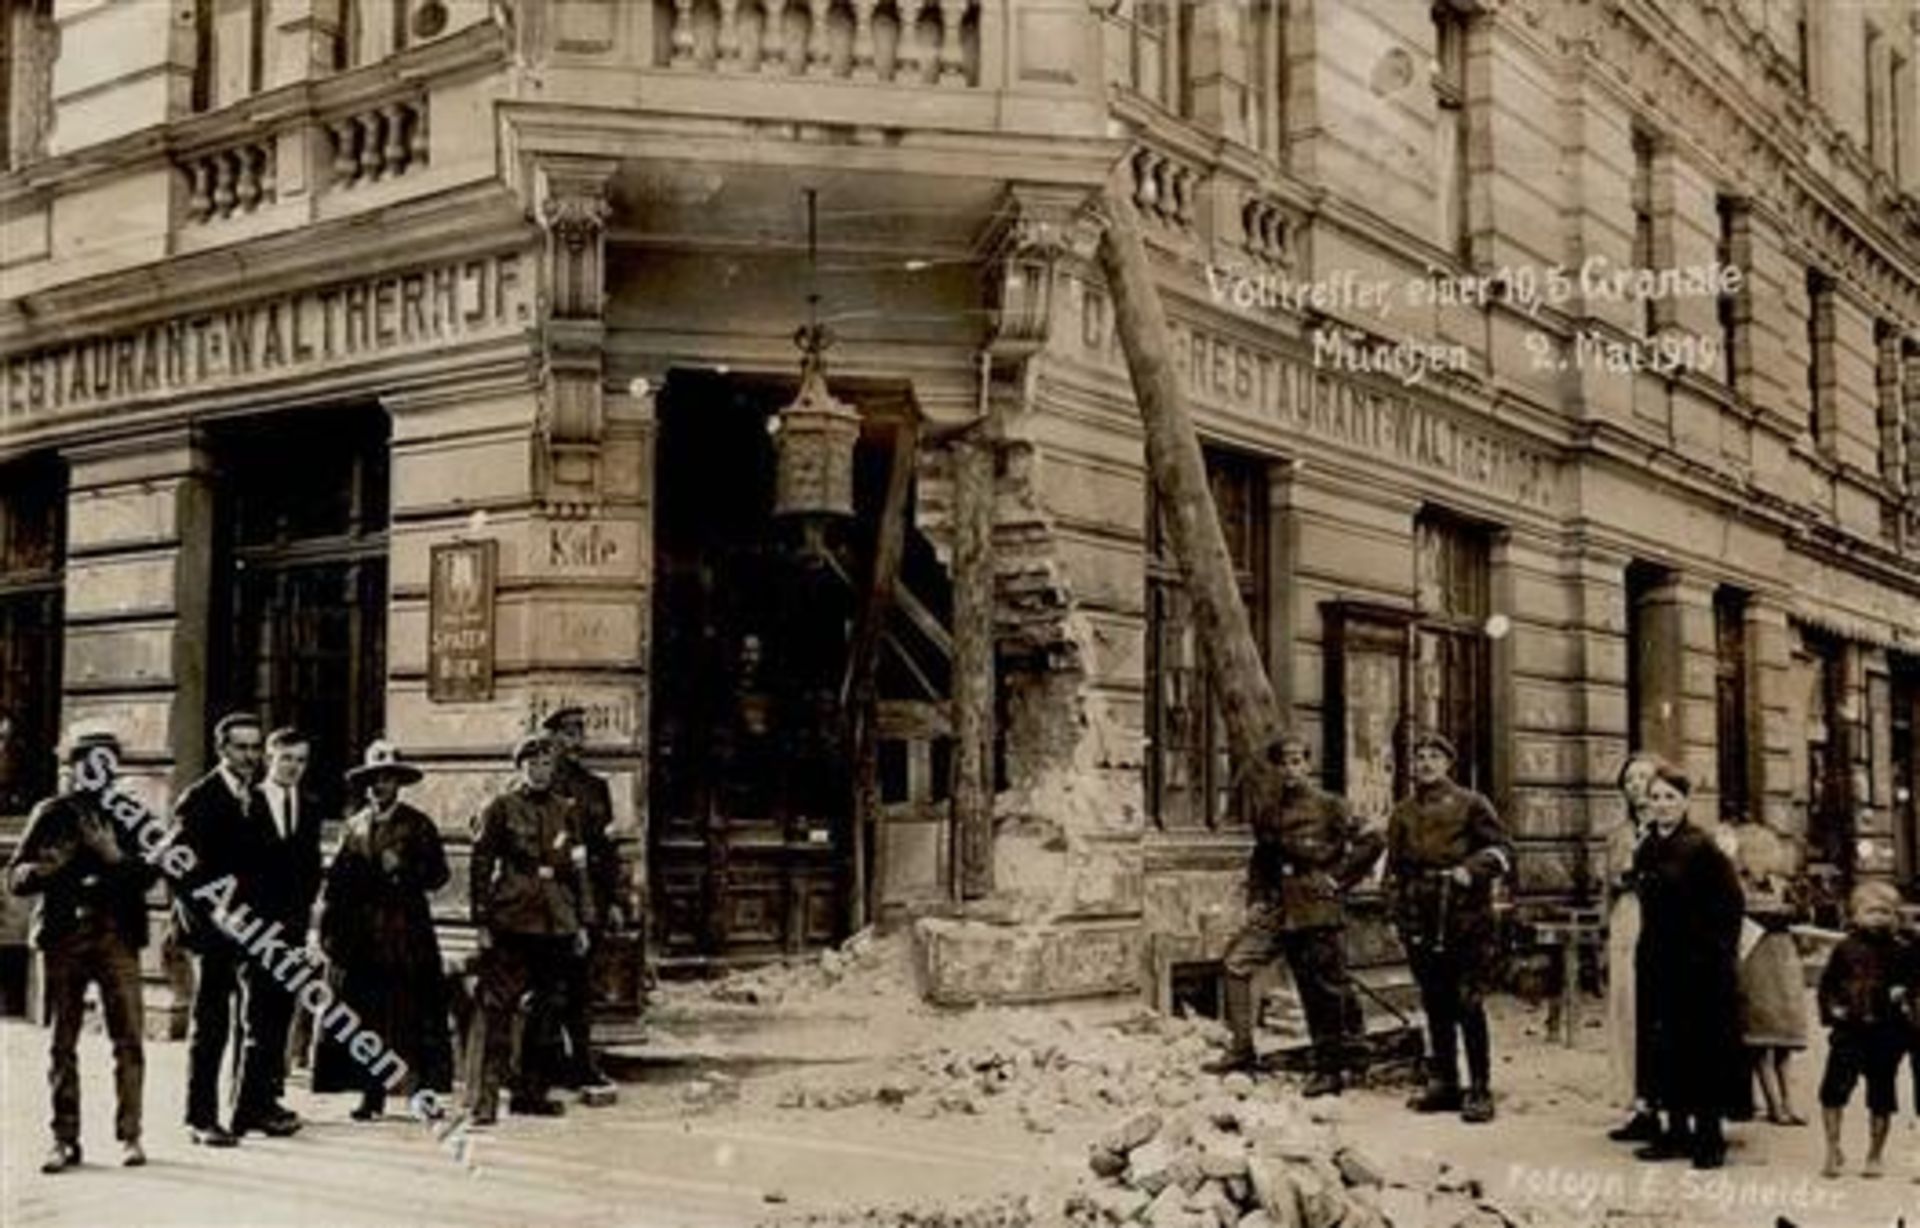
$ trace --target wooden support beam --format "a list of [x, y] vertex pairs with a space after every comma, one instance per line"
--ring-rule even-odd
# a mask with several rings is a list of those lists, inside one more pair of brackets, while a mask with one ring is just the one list
[[1115, 305], [1116, 324], [1145, 431], [1147, 462], [1172, 547], [1192, 604], [1197, 638], [1218, 697], [1236, 766], [1254, 763], [1279, 724], [1278, 707], [1250, 625], [1208, 483], [1203, 454], [1173, 360], [1169, 330], [1127, 187], [1110, 179], [1102, 197], [1107, 223], [1098, 246], [1099, 261]]
[[853, 845], [852, 929], [862, 929], [876, 912], [867, 865], [872, 825], [880, 821], [882, 811], [878, 780], [877, 693], [878, 662], [887, 616], [893, 605], [905, 545], [908, 505], [914, 475], [918, 433], [913, 417], [902, 417], [894, 423], [886, 489], [866, 591], [863, 595], [841, 690], [842, 707], [850, 724], [849, 744], [855, 770]]
[[990, 443], [969, 436], [954, 443], [954, 536], [952, 569], [954, 588], [952, 696], [954, 744], [950, 793], [957, 897], [966, 901], [990, 895], [993, 884], [992, 852], [994, 672], [994, 567], [991, 547], [994, 497], [994, 457]]

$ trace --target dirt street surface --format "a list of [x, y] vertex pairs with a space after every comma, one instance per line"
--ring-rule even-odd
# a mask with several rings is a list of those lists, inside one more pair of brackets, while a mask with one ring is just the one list
[[[1403, 1087], [1353, 1088], [1338, 1100], [1301, 1101], [1288, 1076], [1210, 1078], [1197, 1073], [1214, 1025], [1159, 1018], [1126, 1006], [939, 1012], [916, 1002], [890, 943], [817, 964], [664, 995], [648, 1043], [609, 1056], [629, 1080], [617, 1105], [445, 1136], [400, 1115], [366, 1126], [347, 1119], [352, 1097], [289, 1097], [310, 1123], [300, 1135], [215, 1153], [191, 1147], [178, 1123], [185, 1069], [183, 1044], [151, 1044], [147, 1084], [149, 1168], [113, 1168], [107, 1046], [97, 1035], [84, 1040], [86, 1166], [54, 1178], [36, 1172], [45, 1141], [44, 1032], [13, 1021], [0, 1028], [5, 1061], [0, 1087], [0, 1226], [321, 1226], [908, 1225], [933, 1228], [1146, 1224], [1162, 1228], [1499, 1228], [1508, 1225], [1626, 1228], [1754, 1227], [1889, 1228], [1920, 1224], [1920, 1136], [1909, 1113], [1896, 1123], [1887, 1178], [1820, 1180], [1818, 1126], [1734, 1125], [1729, 1166], [1715, 1173], [1639, 1163], [1602, 1133], [1619, 1118], [1605, 1099], [1605, 1058], [1597, 1025], [1571, 1050], [1544, 1040], [1541, 1013], [1509, 1002], [1497, 1017], [1499, 1120], [1483, 1128], [1405, 1111]], [[1796, 1064], [1798, 1107], [1813, 1116], [1818, 1048]], [[1849, 1163], [1857, 1174], [1866, 1121], [1849, 1118]]]

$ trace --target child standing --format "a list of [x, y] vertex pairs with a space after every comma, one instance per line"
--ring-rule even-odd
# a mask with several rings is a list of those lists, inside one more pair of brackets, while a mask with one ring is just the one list
[[1869, 1149], [1862, 1176], [1879, 1177], [1884, 1172], [1883, 1151], [1897, 1102], [1895, 1077], [1907, 1043], [1904, 1005], [1915, 977], [1913, 948], [1899, 935], [1899, 894], [1889, 883], [1868, 881], [1855, 888], [1850, 899], [1851, 927], [1848, 935], [1835, 950], [1820, 979], [1818, 999], [1821, 1020], [1830, 1030], [1830, 1048], [1819, 1091], [1827, 1153], [1822, 1176], [1838, 1177], [1845, 1161], [1840, 1146], [1842, 1114], [1856, 1083], [1864, 1077], [1869, 1118]]

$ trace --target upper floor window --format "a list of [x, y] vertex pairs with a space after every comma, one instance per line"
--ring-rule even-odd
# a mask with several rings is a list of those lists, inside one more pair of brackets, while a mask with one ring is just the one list
[[1470, 236], [1468, 206], [1467, 52], [1468, 16], [1444, 0], [1431, 10], [1435, 39], [1435, 58], [1431, 77], [1437, 111], [1435, 126], [1435, 167], [1438, 177], [1439, 239], [1443, 246], [1463, 257], [1468, 254]]
[[[1633, 213], [1633, 262], [1635, 267], [1655, 273], [1661, 263], [1655, 228], [1654, 201], [1655, 147], [1653, 137], [1636, 129], [1632, 138], [1634, 169], [1630, 190]], [[1642, 310], [1641, 329], [1650, 336], [1656, 333], [1660, 325], [1657, 296], [1648, 295], [1641, 298]]]
[[57, 29], [52, 16], [52, 0], [0, 0], [0, 170], [18, 168], [44, 156], [52, 124], [51, 77], [58, 44]]
[[195, 111], [223, 108], [261, 91], [265, 85], [269, 8], [268, 0], [195, 0], [193, 34], [195, 47], [192, 104]]
[[1288, 82], [1285, 29], [1287, 14], [1285, 0], [1251, 0], [1247, 10], [1248, 75], [1247, 104], [1247, 122], [1248, 144], [1269, 157], [1277, 159], [1284, 153], [1286, 100]]
[[25, 813], [37, 799], [53, 792], [61, 701], [65, 472], [57, 458], [47, 455], [0, 466], [0, 815]]
[[1888, 76], [1889, 124], [1888, 144], [1889, 150], [1888, 164], [1896, 186], [1911, 191], [1920, 189], [1920, 166], [1914, 165], [1920, 154], [1913, 147], [1916, 136], [1915, 117], [1920, 108], [1920, 97], [1916, 97], [1910, 61], [1907, 56], [1895, 52], [1891, 56]]
[[1865, 141], [1871, 162], [1884, 165], [1890, 162], [1890, 151], [1885, 126], [1890, 110], [1887, 94], [1888, 80], [1884, 70], [1885, 40], [1880, 30], [1869, 20], [1863, 23], [1864, 43], [1862, 67]]
[[1817, 446], [1829, 452], [1838, 444], [1838, 398], [1836, 385], [1834, 288], [1831, 279], [1817, 270], [1810, 270], [1807, 276], [1808, 313], [1807, 318], [1809, 425]]
[[[1751, 357], [1746, 353], [1748, 300], [1744, 297], [1745, 279], [1742, 290], [1721, 294], [1716, 302], [1723, 360], [1723, 378], [1729, 390], [1739, 396], [1747, 392], [1741, 374], [1742, 367]], [[1743, 267], [1749, 252], [1746, 230], [1748, 218], [1746, 202], [1722, 195], [1717, 202], [1719, 226], [1717, 259], [1724, 268]]]
[[1906, 344], [1896, 327], [1883, 320], [1875, 320], [1876, 387], [1876, 414], [1879, 437], [1880, 468], [1883, 478], [1897, 490], [1905, 491], [1908, 477], [1905, 462], [1903, 373], [1905, 365]]
[[1193, 5], [1175, 0], [1121, 0], [1115, 15], [1125, 33], [1127, 83], [1137, 94], [1183, 116], [1190, 112], [1187, 57], [1192, 35]]

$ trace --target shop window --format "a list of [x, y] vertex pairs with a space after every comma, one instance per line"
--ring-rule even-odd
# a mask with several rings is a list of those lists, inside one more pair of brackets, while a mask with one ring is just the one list
[[53, 64], [57, 54], [57, 32], [52, 13], [52, 0], [0, 0], [0, 170], [16, 169], [44, 156], [52, 121], [51, 88]]
[[1437, 113], [1435, 128], [1435, 167], [1438, 178], [1439, 236], [1442, 245], [1461, 257], [1468, 255], [1470, 234], [1468, 209], [1469, 191], [1467, 75], [1468, 16], [1445, 0], [1432, 8], [1436, 50], [1432, 82]]
[[1491, 535], [1485, 528], [1437, 511], [1427, 511], [1416, 520], [1416, 605], [1419, 615], [1415, 642], [1414, 709], [1419, 726], [1444, 732], [1458, 749], [1455, 778], [1463, 784], [1486, 793], [1491, 785], [1490, 730], [1490, 667], [1485, 626], [1490, 611]]
[[[1194, 627], [1191, 604], [1156, 508], [1150, 520], [1148, 579], [1148, 714], [1150, 743], [1146, 766], [1149, 804], [1158, 824], [1166, 830], [1204, 830], [1242, 823], [1237, 797], [1232, 796], [1228, 740]], [[1264, 463], [1256, 458], [1210, 450], [1207, 456], [1209, 483], [1252, 627], [1264, 655], [1267, 600], [1268, 497]]]
[[230, 633], [219, 669], [221, 707], [258, 711], [270, 725], [294, 724], [314, 738], [309, 780], [333, 814], [339, 812], [341, 775], [385, 724], [389, 466], [386, 416], [379, 411], [327, 411], [266, 417], [228, 431], [216, 441], [224, 496], [221, 537], [231, 582], [223, 596]]
[[51, 455], [0, 465], [0, 815], [20, 815], [55, 788], [55, 751], [59, 736], [62, 650], [64, 522], [66, 496], [64, 467]]
[[1750, 811], [1750, 790], [1746, 621], [1748, 598], [1743, 591], [1722, 587], [1714, 595], [1716, 666], [1716, 738], [1720, 820], [1730, 823], [1745, 822], [1755, 817]]

